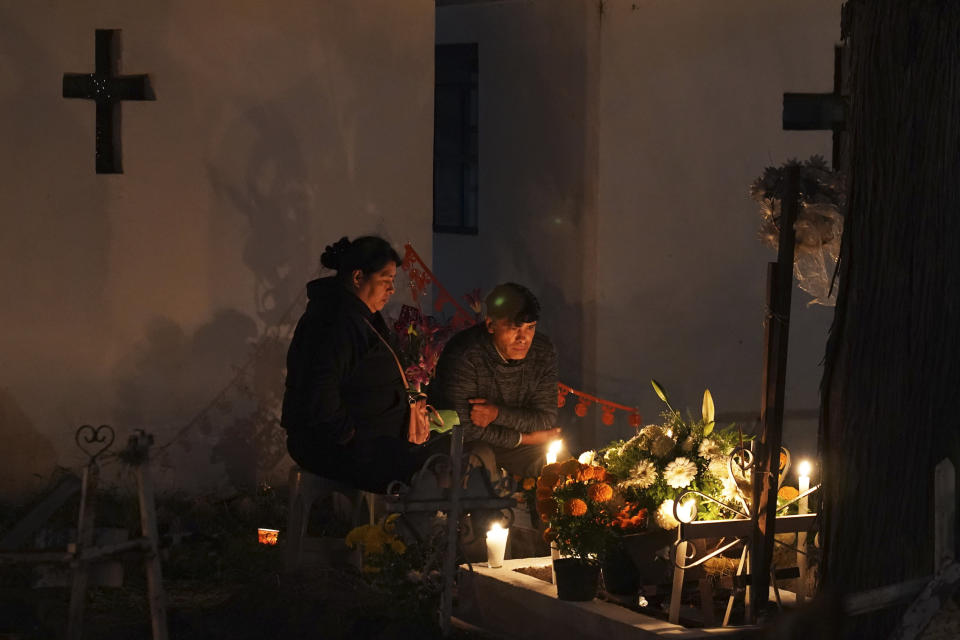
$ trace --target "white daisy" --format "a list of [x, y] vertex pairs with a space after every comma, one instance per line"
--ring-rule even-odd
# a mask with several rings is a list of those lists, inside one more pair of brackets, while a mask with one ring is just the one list
[[582, 452], [577, 460], [581, 464], [592, 465], [596, 456], [596, 451], [592, 450]]
[[739, 490], [735, 479], [728, 474], [720, 477], [723, 487], [721, 494], [721, 497], [724, 501], [729, 503], [738, 501], [739, 497]]
[[646, 426], [641, 430], [640, 435], [650, 441], [654, 441], [663, 434], [663, 429], [658, 425], [652, 424]]
[[664, 457], [672, 451], [675, 445], [673, 439], [665, 435], [659, 435], [652, 443], [650, 447], [651, 453], [658, 457]]
[[670, 530], [677, 528], [680, 523], [673, 515], [674, 505], [674, 501], [669, 499], [664, 501], [656, 511], [655, 518], [658, 525], [661, 529]]
[[664, 470], [664, 478], [669, 486], [677, 489], [687, 487], [695, 477], [697, 472], [697, 467], [692, 461], [684, 457], [678, 457], [669, 463]]
[[635, 482], [630, 486], [635, 486], [641, 489], [649, 488], [656, 480], [658, 475], [655, 465], [650, 460], [642, 460], [630, 470], [630, 480]]
[[705, 438], [701, 443], [699, 450], [699, 455], [710, 460], [723, 455], [720, 445], [714, 440], [710, 438]]
[[719, 479], [721, 479], [729, 475], [728, 458], [725, 456], [719, 456], [714, 458], [710, 459], [708, 470], [709, 473]]

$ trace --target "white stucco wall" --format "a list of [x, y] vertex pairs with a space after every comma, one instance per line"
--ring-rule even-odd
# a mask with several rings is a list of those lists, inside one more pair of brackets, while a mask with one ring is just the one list
[[[479, 287], [486, 293], [499, 282], [514, 281], [527, 285], [537, 295], [543, 308], [539, 329], [551, 337], [560, 352], [561, 379], [576, 387], [592, 386], [593, 364], [592, 295], [596, 207], [596, 57], [599, 52], [599, 17], [592, 3], [581, 0], [525, 0], [442, 7], [437, 10], [437, 43], [478, 43], [479, 87], [479, 233], [475, 236], [434, 234], [434, 270], [454, 296]], [[563, 424], [589, 431], [592, 419], [571, 418], [565, 414]]]
[[[647, 421], [654, 421], [662, 407], [649, 386], [651, 376], [665, 384], [677, 404], [698, 408], [703, 388], [710, 387], [722, 417], [749, 421], [760, 410], [765, 264], [776, 257], [757, 240], [758, 215], [747, 186], [769, 165], [817, 153], [830, 158], [830, 133], [781, 131], [782, 93], [828, 91], [832, 88], [833, 44], [839, 38], [840, 0], [729, 0], [608, 0], [604, 2], [578, 1], [518, 0], [438, 9], [438, 42], [479, 42], [480, 75], [480, 233], [478, 237], [435, 235], [435, 268], [454, 293], [512, 278], [529, 285], [544, 301], [543, 326], [561, 346], [561, 378], [611, 400], [639, 406]], [[795, 288], [787, 385], [786, 441], [802, 454], [814, 451], [821, 360], [832, 309], [805, 306], [809, 297]], [[580, 421], [567, 408], [565, 421], [583, 444], [599, 444], [630, 431], [622, 417], [614, 428], [597, 424], [594, 413]]]
[[[613, 0], [606, 2], [602, 33], [600, 109], [600, 189], [597, 352], [601, 386], [614, 396], [638, 397], [645, 416], [654, 419], [661, 407], [646, 381], [654, 376], [672, 393], [674, 404], [698, 408], [703, 388], [710, 387], [720, 413], [740, 418], [759, 413], [766, 264], [777, 257], [757, 240], [759, 215], [746, 190], [766, 166], [816, 154], [831, 158], [830, 132], [784, 132], [780, 124], [783, 92], [829, 92], [833, 82], [833, 45], [839, 38], [840, 0], [729, 0], [721, 3], [708, 0]], [[815, 451], [816, 419], [808, 416], [819, 406], [820, 365], [833, 309], [807, 305], [810, 297], [794, 287], [786, 397], [785, 440], [800, 454]]]
[[[144, 0], [93, 0], [81, 2], [15, 2], [0, 6], [0, 171], [0, 391], [0, 427], [20, 437], [21, 446], [0, 450], [1, 482], [17, 483], [11, 476], [80, 461], [71, 440], [77, 424], [114, 423], [121, 437], [138, 426], [154, 432], [161, 443], [207, 404], [247, 358], [250, 344], [290, 307], [297, 318], [296, 296], [318, 267], [323, 246], [343, 235], [379, 232], [399, 246], [411, 240], [428, 261], [431, 253], [434, 1], [428, 0], [292, 0], [276, 3], [242, 0], [148, 2]], [[158, 101], [123, 103], [123, 175], [94, 174], [94, 106], [91, 101], [61, 98], [61, 74], [94, 70], [94, 29], [122, 28], [122, 73], [149, 73]], [[209, 435], [196, 434], [190, 453], [174, 447], [166, 482], [196, 486], [222, 483], [225, 463], [211, 461], [211, 451], [226, 440], [215, 423]], [[13, 459], [35, 454], [35, 467], [13, 465]]]

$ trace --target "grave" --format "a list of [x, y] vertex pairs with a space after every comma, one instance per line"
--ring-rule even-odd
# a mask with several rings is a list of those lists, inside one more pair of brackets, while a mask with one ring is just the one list
[[[458, 618], [512, 638], [577, 637], [611, 640], [637, 640], [667, 637], [688, 639], [709, 638], [760, 638], [759, 626], [689, 628], [597, 598], [587, 602], [564, 601], [557, 598], [555, 586], [550, 582], [517, 571], [517, 569], [550, 569], [551, 557], [505, 560], [502, 568], [491, 569], [481, 564], [474, 564], [471, 571], [465, 568], [459, 584], [459, 602], [455, 614]], [[781, 590], [781, 598], [790, 603], [791, 595]]]

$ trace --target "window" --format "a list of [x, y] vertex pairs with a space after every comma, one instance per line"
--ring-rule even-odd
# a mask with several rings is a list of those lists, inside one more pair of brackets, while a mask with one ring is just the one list
[[434, 142], [434, 207], [433, 228], [435, 232], [473, 234], [478, 233], [478, 48], [476, 43], [439, 45], [435, 49], [435, 117]]

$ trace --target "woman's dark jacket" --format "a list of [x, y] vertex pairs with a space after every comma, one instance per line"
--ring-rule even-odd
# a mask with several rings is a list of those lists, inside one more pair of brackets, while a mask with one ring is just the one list
[[390, 463], [390, 458], [409, 448], [405, 438], [408, 406], [403, 382], [393, 355], [365, 322], [369, 321], [384, 337], [389, 333], [381, 315], [370, 311], [367, 305], [332, 276], [307, 283], [308, 305], [296, 328], [287, 356], [287, 375], [281, 422], [288, 433], [288, 448], [294, 460], [312, 472], [361, 485], [370, 483], [356, 480], [382, 471], [388, 474], [404, 473], [405, 469], [360, 469], [356, 468]]

